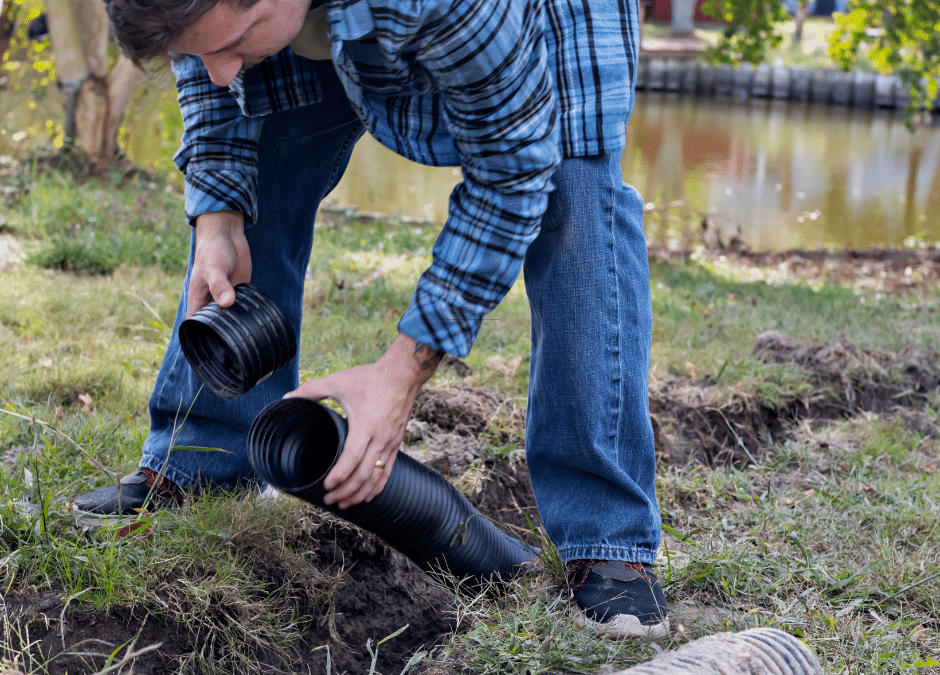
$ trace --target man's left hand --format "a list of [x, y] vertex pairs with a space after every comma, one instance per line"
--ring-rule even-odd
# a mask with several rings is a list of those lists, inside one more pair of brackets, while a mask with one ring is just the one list
[[337, 503], [341, 509], [372, 499], [383, 490], [391, 472], [415, 398], [422, 385], [432, 376], [443, 355], [400, 333], [389, 349], [376, 363], [358, 366], [321, 378], [307, 380], [285, 397], [300, 396], [314, 400], [331, 399], [337, 401], [347, 416], [349, 431], [339, 460], [324, 480], [324, 486], [328, 491], [324, 498], [326, 504]]

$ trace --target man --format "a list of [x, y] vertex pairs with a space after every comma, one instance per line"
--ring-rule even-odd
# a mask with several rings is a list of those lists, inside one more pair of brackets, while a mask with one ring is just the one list
[[[379, 494], [391, 470], [415, 396], [445, 354], [467, 355], [484, 316], [506, 295], [523, 267], [533, 316], [526, 452], [542, 523], [567, 565], [579, 622], [616, 636], [663, 636], [668, 630], [665, 598], [651, 567], [658, 549], [660, 526], [655, 494], [655, 457], [646, 395], [652, 318], [640, 196], [621, 180], [620, 162], [633, 95], [637, 27], [635, 5], [623, 0], [497, 0], [313, 0], [246, 0], [241, 4], [208, 0], [108, 0], [109, 13], [124, 50], [139, 62], [172, 51], [185, 132], [176, 163], [186, 173], [186, 210], [194, 229], [189, 269], [173, 334], [150, 403], [151, 427], [138, 471], [112, 486], [81, 496], [75, 507], [96, 512], [121, 512], [179, 502], [183, 491], [207, 484], [240, 485], [252, 476], [244, 448], [246, 431], [262, 406], [283, 395], [335, 399], [348, 416], [350, 431], [341, 460], [326, 478], [327, 501], [344, 508]], [[213, 298], [224, 308], [234, 302], [233, 284], [251, 279], [280, 306], [299, 333], [303, 284], [318, 203], [337, 182], [364, 127], [387, 147], [419, 163], [462, 166], [463, 180], [451, 195], [447, 220], [390, 348], [378, 361], [298, 385], [297, 360], [233, 403], [204, 391], [182, 356], [176, 336], [179, 323]], [[226, 453], [174, 449], [181, 446], [223, 448]]]

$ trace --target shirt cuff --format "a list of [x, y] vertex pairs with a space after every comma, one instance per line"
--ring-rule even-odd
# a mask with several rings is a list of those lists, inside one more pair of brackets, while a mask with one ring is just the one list
[[442, 297], [444, 290], [422, 278], [407, 310], [398, 324], [398, 331], [435, 350], [441, 350], [458, 357], [467, 357], [481, 325], [485, 312], [464, 310]]
[[191, 226], [195, 224], [196, 217], [205, 213], [224, 211], [236, 211], [244, 214], [246, 227], [257, 220], [257, 204], [254, 190], [245, 187], [254, 185], [256, 179], [245, 172], [232, 170], [217, 170], [195, 171], [191, 170], [187, 172], [184, 190], [186, 216]]

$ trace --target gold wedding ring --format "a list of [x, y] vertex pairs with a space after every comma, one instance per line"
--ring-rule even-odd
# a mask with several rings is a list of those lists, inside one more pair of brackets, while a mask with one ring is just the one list
[[386, 466], [386, 462], [382, 460], [378, 460], [375, 464], [376, 468], [380, 469], [384, 469]]

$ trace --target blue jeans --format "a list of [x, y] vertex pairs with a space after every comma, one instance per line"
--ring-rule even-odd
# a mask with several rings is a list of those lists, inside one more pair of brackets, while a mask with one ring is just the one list
[[525, 285], [531, 308], [532, 342], [526, 433], [527, 462], [541, 521], [563, 560], [594, 559], [654, 562], [659, 542], [660, 520], [655, 493], [655, 462], [653, 432], [648, 410], [648, 383], [652, 322], [647, 247], [642, 227], [643, 203], [635, 189], [623, 183], [619, 153], [596, 157], [564, 159], [559, 169], [539, 235], [527, 251], [524, 269]]
[[[565, 560], [598, 558], [653, 562], [658, 545], [660, 525], [654, 490], [655, 462], [647, 399], [651, 317], [646, 245], [642, 229], [642, 203], [635, 191], [622, 183], [618, 155], [566, 160], [561, 165], [541, 233], [525, 256], [525, 283], [532, 307], [532, 353], [526, 443], [529, 469], [543, 524]], [[314, 217], [321, 200], [338, 181], [363, 128], [349, 106], [337, 79], [324, 72], [322, 104], [272, 114], [265, 122], [259, 145], [259, 221], [246, 231], [253, 262], [252, 280], [282, 308], [298, 335], [301, 325], [303, 281], [312, 245]], [[151, 430], [144, 444], [141, 466], [164, 472], [169, 479], [185, 487], [206, 483], [236, 487], [253, 477], [245, 450], [246, 433], [261, 408], [298, 386], [297, 359], [235, 401], [225, 401], [203, 387], [182, 355], [176, 331], [186, 312], [187, 274], [173, 332], [149, 405]], [[202, 452], [176, 446], [215, 448]]]

